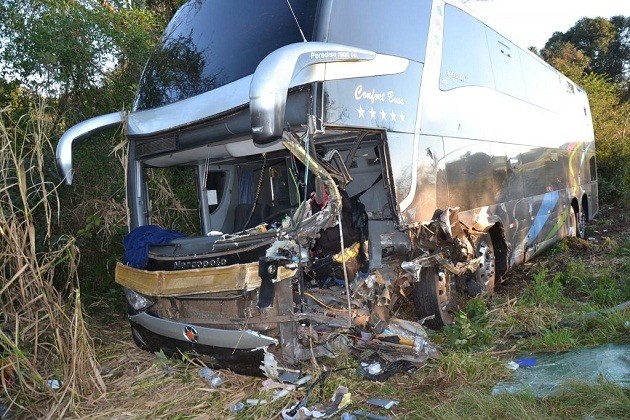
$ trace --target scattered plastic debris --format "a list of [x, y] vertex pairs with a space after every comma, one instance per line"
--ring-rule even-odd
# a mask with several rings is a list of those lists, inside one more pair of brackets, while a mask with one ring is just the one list
[[300, 378], [300, 374], [299, 372], [287, 371], [283, 371], [279, 376], [278, 378], [280, 382], [284, 383], [288, 383], [295, 384]]
[[508, 337], [514, 339], [521, 339], [529, 337], [532, 335], [530, 332], [526, 331], [521, 331], [517, 332], [514, 332], [509, 334]]
[[221, 374], [207, 367], [204, 367], [199, 370], [198, 374], [206, 383], [214, 388], [219, 387], [224, 381], [224, 380]]
[[53, 390], [57, 390], [61, 388], [61, 383], [59, 380], [55, 379], [51, 379], [47, 381], [48, 386]]
[[352, 348], [356, 356], [360, 358], [367, 353], [373, 354], [376, 358], [361, 364], [357, 370], [360, 375], [371, 380], [382, 381], [386, 380], [396, 372], [409, 371], [422, 366], [429, 357], [438, 358], [440, 354], [436, 346], [429, 341], [426, 331], [419, 323], [391, 317], [386, 324], [382, 325], [379, 332], [374, 336], [370, 334], [361, 335], [361, 339], [357, 340]]
[[357, 369], [358, 374], [368, 380], [380, 382], [384, 382], [397, 373], [405, 372], [410, 373], [417, 369], [418, 366], [413, 363], [406, 360], [398, 360], [400, 361], [387, 362], [383, 365], [380, 363], [377, 364], [382, 366], [380, 371], [372, 370], [379, 373], [371, 373], [362, 365], [371, 366], [375, 365], [375, 363], [370, 364], [363, 362]]
[[305, 376], [296, 381], [294, 384], [298, 387], [302, 386], [309, 382], [312, 378], [312, 376], [310, 375], [305, 375]]
[[[603, 378], [625, 388], [630, 388], [630, 344], [622, 345], [609, 344], [593, 348], [582, 348], [559, 354], [541, 354], [520, 360], [528, 361], [527, 369], [515, 369], [514, 377], [509, 381], [497, 383], [493, 390], [493, 394], [529, 392], [538, 397], [553, 395], [569, 382], [577, 382], [596, 383], [599, 378]], [[517, 362], [510, 362], [517, 365]]]
[[520, 367], [530, 367], [535, 366], [537, 362], [535, 357], [524, 357], [522, 358], [517, 358], [514, 360], [518, 365]]
[[369, 404], [377, 406], [383, 408], [387, 409], [391, 409], [393, 406], [398, 405], [400, 401], [392, 399], [376, 398], [372, 398], [366, 401]]
[[278, 363], [277, 359], [273, 354], [269, 352], [265, 346], [264, 350], [263, 363], [260, 367], [264, 375], [271, 379], [278, 381], [279, 380]]
[[366, 371], [371, 375], [377, 375], [383, 372], [382, 366], [379, 362], [375, 362], [370, 364], [364, 363], [360, 364], [364, 366]]
[[506, 363], [505, 367], [508, 369], [512, 370], [516, 370], [519, 368], [519, 364], [517, 362], [513, 361], [510, 361]]
[[245, 404], [244, 403], [239, 401], [239, 402], [232, 404], [229, 408], [230, 412], [236, 413], [240, 412], [245, 408]]
[[285, 397], [290, 394], [290, 389], [281, 389], [279, 390], [278, 390], [272, 395], [271, 400], [272, 402], [284, 397]]
[[339, 386], [328, 403], [319, 403], [307, 408], [305, 403], [303, 405], [303, 400], [299, 402], [293, 408], [284, 410], [281, 412], [283, 420], [300, 420], [312, 418], [330, 418], [346, 407], [351, 403], [351, 394], [346, 386]]
[[351, 413], [343, 413], [348, 415], [349, 417], [346, 418], [349, 420], [356, 420], [354, 419], [361, 420], [391, 420], [390, 417], [385, 416], [360, 410], [356, 410]]

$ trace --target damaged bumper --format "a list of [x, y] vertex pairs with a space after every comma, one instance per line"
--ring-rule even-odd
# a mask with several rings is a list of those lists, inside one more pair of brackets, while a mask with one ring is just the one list
[[266, 336], [255, 331], [251, 330], [229, 330], [214, 328], [203, 327], [196, 325], [192, 325], [186, 324], [182, 329], [182, 323], [156, 317], [144, 312], [134, 315], [130, 315], [129, 320], [133, 323], [138, 325], [160, 336], [175, 340], [186, 341], [196, 344], [208, 346], [242, 350], [243, 349], [254, 349], [278, 344], [278, 340], [272, 337]]

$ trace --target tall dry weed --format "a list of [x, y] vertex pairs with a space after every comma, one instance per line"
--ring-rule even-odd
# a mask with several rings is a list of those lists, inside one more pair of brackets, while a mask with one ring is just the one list
[[76, 274], [79, 255], [73, 237], [54, 235], [52, 228], [59, 211], [59, 201], [56, 184], [49, 179], [54, 167], [54, 152], [50, 142], [51, 120], [44, 105], [40, 104], [32, 108], [28, 114], [16, 121], [12, 120], [7, 109], [0, 110], [0, 308], [2, 312], [2, 331], [0, 335], [0, 399], [11, 412], [41, 418], [56, 418], [72, 416], [78, 403], [105, 393], [105, 386], [100, 376], [92, 340], [87, 330], [82, 311], [78, 280]]

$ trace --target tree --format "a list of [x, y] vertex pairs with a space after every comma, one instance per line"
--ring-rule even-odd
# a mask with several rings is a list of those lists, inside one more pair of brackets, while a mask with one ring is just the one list
[[141, 1], [69, 0], [4, 0], [0, 5], [0, 44], [1, 74], [3, 80], [18, 80], [23, 87], [57, 102], [57, 114], [67, 119], [70, 124], [94, 115], [130, 106], [136, 85], [145, 63], [177, 1]]
[[570, 45], [590, 60], [584, 69], [585, 73], [595, 73], [609, 76], [613, 82], [628, 82], [630, 78], [630, 17], [615, 16], [607, 20], [603, 18], [583, 18], [577, 21], [575, 25], [566, 32], [555, 32], [547, 42], [541, 53], [544, 58], [548, 60], [566, 51], [566, 44]]
[[549, 39], [541, 53], [544, 59], [583, 87], [588, 94], [593, 121], [596, 141], [600, 190], [603, 200], [610, 201], [630, 198], [630, 17], [614, 16], [608, 20], [603, 18], [582, 18], [565, 33], [557, 32]]

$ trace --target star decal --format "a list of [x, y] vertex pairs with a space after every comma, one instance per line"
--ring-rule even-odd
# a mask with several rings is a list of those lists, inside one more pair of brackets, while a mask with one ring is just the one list
[[392, 121], [396, 121], [397, 114], [392, 110], [393, 111], [389, 114], [390, 116]]
[[360, 106], [357, 110], [359, 118], [365, 118], [365, 109], [363, 109], [361, 105]]
[[387, 113], [382, 109], [380, 112], [381, 118], [382, 120], [386, 120]]
[[401, 112], [399, 115], [400, 119], [401, 122], [405, 122], [405, 117], [404, 113]]
[[370, 117], [370, 119], [376, 119], [376, 112], [372, 107], [369, 111]]

